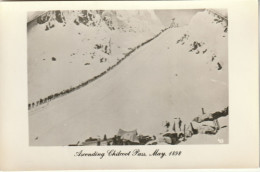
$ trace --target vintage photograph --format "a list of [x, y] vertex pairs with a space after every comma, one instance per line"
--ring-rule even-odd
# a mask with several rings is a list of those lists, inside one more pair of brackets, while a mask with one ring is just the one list
[[28, 102], [29, 146], [101, 146], [148, 145], [187, 145], [210, 144], [229, 144], [229, 98], [228, 65], [228, 9], [177, 9], [175, 10], [81, 10], [31, 11], [27, 13], [27, 46]]

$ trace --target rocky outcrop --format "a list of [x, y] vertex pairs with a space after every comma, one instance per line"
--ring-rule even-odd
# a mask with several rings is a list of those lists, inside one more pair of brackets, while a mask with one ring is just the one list
[[[124, 32], [137, 32], [144, 31], [142, 32], [151, 31], [155, 33], [159, 31], [159, 29], [162, 25], [159, 19], [155, 19], [153, 11], [148, 11], [143, 12], [137, 11], [130, 11], [124, 12], [126, 11], [103, 10], [87, 10], [67, 11], [63, 11], [58, 10], [54, 11], [49, 11], [44, 13], [35, 19], [39, 25], [45, 25], [45, 31], [54, 28], [56, 24], [61, 24], [65, 26], [69, 23], [73, 23], [76, 25], [84, 25], [90, 27], [101, 27], [105, 25], [110, 30], [120, 30]], [[139, 19], [143, 18], [146, 17], [145, 21]]]
[[186, 48], [189, 53], [193, 53], [197, 56], [202, 58], [206, 57], [208, 65], [211, 71], [213, 66], [215, 71], [219, 71], [226, 70], [227, 66], [227, 54], [228, 53], [224, 54], [225, 47], [228, 31], [228, 18], [223, 15], [221, 15], [214, 11], [210, 10], [205, 10], [205, 11], [197, 13], [192, 19], [189, 25], [187, 26], [186, 31], [175, 43]]
[[[218, 119], [224, 117], [228, 115], [228, 107], [223, 110], [209, 114], [204, 114], [202, 119], [200, 114], [196, 119], [187, 124], [183, 122], [180, 118], [176, 117], [171, 121], [164, 121], [164, 131], [159, 134], [143, 136], [144, 135], [138, 135], [136, 130], [127, 133], [134, 133], [135, 141], [131, 138], [132, 134], [126, 137], [122, 137], [122, 132], [120, 128], [120, 132], [113, 137], [114, 138], [103, 139], [102, 142], [106, 142], [102, 145], [175, 145], [188, 140], [186, 139], [192, 139], [192, 136], [200, 134], [213, 135], [217, 134], [220, 129], [225, 128], [219, 124]], [[96, 138], [91, 140], [87, 140], [81, 143], [80, 146], [93, 145], [99, 145]], [[199, 123], [197, 118], [200, 118]]]
[[192, 120], [195, 122], [196, 122], [200, 123], [206, 121], [212, 121], [224, 116], [227, 116], [228, 114], [228, 108], [227, 106], [224, 110], [213, 113], [206, 114], [200, 115]]
[[220, 129], [227, 127], [226, 125], [224, 126], [219, 123], [219, 118], [224, 117], [228, 115], [228, 107], [224, 109], [225, 110], [215, 112], [213, 113], [200, 115], [188, 123], [185, 124], [180, 118], [175, 118], [174, 117], [172, 121], [165, 121], [164, 124], [164, 131], [157, 135], [155, 139], [147, 143], [148, 145], [163, 144], [179, 144], [180, 142], [184, 142], [188, 139], [192, 139], [192, 135], [203, 134], [213, 135], [217, 134]]

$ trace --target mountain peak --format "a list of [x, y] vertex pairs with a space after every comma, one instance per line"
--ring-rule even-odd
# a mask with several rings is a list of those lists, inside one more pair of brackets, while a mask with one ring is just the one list
[[157, 33], [163, 26], [160, 21], [160, 20], [154, 12], [153, 10], [142, 11], [134, 10], [129, 10], [127, 11], [123, 10], [119, 11], [107, 10], [85, 10], [67, 11], [63, 11], [58, 10], [54, 11], [50, 11], [46, 12], [35, 18], [37, 24], [41, 25], [45, 25], [45, 30], [47, 31], [53, 28], [57, 25], [61, 25], [65, 26], [69, 23], [73, 23], [77, 25], [84, 25], [88, 27], [100, 27], [104, 25], [110, 30], [118, 30], [130, 32], [146, 32], [148, 31], [153, 33]]

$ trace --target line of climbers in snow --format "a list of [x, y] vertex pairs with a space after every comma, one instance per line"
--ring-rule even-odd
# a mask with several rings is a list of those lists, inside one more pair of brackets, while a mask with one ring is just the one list
[[162, 29], [160, 32], [153, 37], [138, 45], [130, 50], [128, 53], [124, 54], [124, 57], [118, 60], [117, 63], [107, 68], [108, 69], [90, 79], [78, 85], [64, 90], [57, 93], [52, 94], [44, 98], [40, 98], [38, 101], [34, 102], [28, 104], [28, 108], [29, 110], [34, 108], [38, 106], [51, 101], [55, 99], [63, 96], [70, 93], [75, 91], [89, 84], [97, 79], [101, 77], [111, 70], [113, 69], [118, 65], [136, 50], [140, 48], [146, 44], [150, 42], [156, 38], [160, 35], [165, 31], [172, 27], [169, 27]]

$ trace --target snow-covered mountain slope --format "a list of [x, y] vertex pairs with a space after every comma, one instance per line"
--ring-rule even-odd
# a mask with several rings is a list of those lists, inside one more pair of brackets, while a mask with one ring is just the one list
[[[161, 122], [176, 117], [180, 117], [184, 122], [188, 122], [201, 113], [203, 107], [206, 113], [215, 112], [228, 106], [228, 83], [227, 34], [222, 27], [218, 27], [218, 23], [214, 23], [214, 16], [204, 11], [194, 16], [193, 21], [188, 27], [176, 28], [169, 29], [151, 42], [140, 48], [128, 57], [118, 66], [94, 82], [74, 92], [33, 109], [29, 113], [30, 145], [66, 145], [80, 141], [84, 141], [86, 138], [106, 135], [109, 137], [114, 136], [120, 128], [131, 131], [136, 128], [139, 134], [146, 134], [153, 135], [160, 132]], [[221, 70], [214, 61], [223, 62]], [[204, 38], [203, 35], [196, 36], [202, 33], [213, 33]], [[212, 62], [211, 60], [213, 52], [218, 57]], [[188, 35], [179, 42], [181, 35]], [[195, 44], [197, 48], [191, 51]], [[198, 43], [189, 45], [195, 41]], [[201, 42], [201, 46], [197, 45]], [[196, 53], [198, 49], [200, 53]]]
[[206, 10], [205, 11], [197, 13], [192, 19], [190, 23], [187, 27], [183, 29], [184, 33], [180, 39], [178, 39], [177, 43], [185, 47], [190, 52], [196, 54], [202, 58], [206, 59], [209, 66], [210, 70], [216, 70], [214, 69], [225, 71], [227, 72], [228, 68], [228, 40], [227, 42], [228, 36], [227, 30], [228, 26], [227, 20], [215, 14], [212, 11]]
[[79, 84], [106, 70], [110, 66], [114, 64], [119, 60], [124, 57], [124, 53], [128, 53], [129, 49], [152, 37], [160, 31], [163, 27], [159, 20], [153, 11], [113, 11], [91, 10], [83, 10], [81, 11], [50, 11], [43, 14], [39, 17], [33, 20], [28, 23], [28, 59], [29, 103], [35, 102], [42, 98], [69, 88]]

